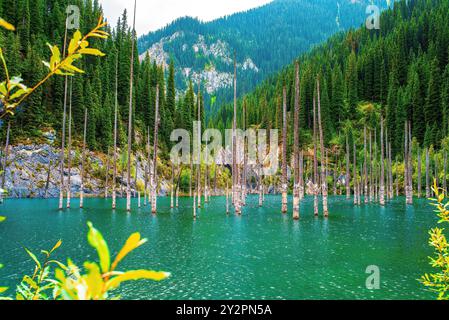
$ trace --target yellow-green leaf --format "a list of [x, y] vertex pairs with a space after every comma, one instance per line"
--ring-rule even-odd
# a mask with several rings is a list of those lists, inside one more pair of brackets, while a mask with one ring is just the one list
[[70, 55], [74, 53], [82, 37], [81, 33], [78, 29], [74, 34], [72, 39], [70, 42], [68, 50], [68, 54]]
[[59, 240], [51, 250], [50, 253], [52, 253], [59, 248], [62, 244], [62, 240]]
[[41, 265], [40, 263], [34, 254], [26, 248], [25, 249], [25, 250], [35, 263], [39, 270], [41, 269]]
[[6, 217], [2, 216], [0, 216], [0, 222], [2, 222], [6, 220]]
[[89, 296], [84, 298], [92, 299], [90, 298], [97, 299], [101, 298], [101, 296], [103, 285], [103, 280], [98, 265], [95, 263], [85, 263], [85, 267], [88, 273], [87, 275], [83, 277], [86, 282], [88, 289], [88, 294]]
[[122, 261], [124, 257], [126, 257], [129, 253], [142, 245], [147, 242], [147, 239], [141, 239], [141, 237], [140, 233], [133, 233], [128, 239], [116, 258], [112, 265], [111, 270], [115, 270], [115, 269], [120, 261]]
[[99, 256], [100, 264], [102, 272], [105, 273], [109, 271], [110, 263], [110, 255], [108, 246], [102, 235], [98, 230], [94, 228], [91, 222], [88, 222], [89, 231], [88, 234], [88, 241], [91, 246], [96, 249]]
[[11, 31], [15, 31], [15, 27], [11, 24], [4, 20], [5, 19], [0, 18], [0, 27], [2, 27], [6, 29]]
[[8, 288], [6, 287], [0, 287], [0, 293], [2, 293], [8, 290]]
[[92, 55], [96, 56], [100, 56], [101, 57], [106, 55], [100, 51], [101, 50], [90, 48], [84, 48], [77, 51], [81, 54]]
[[108, 281], [107, 286], [108, 289], [114, 289], [119, 287], [121, 283], [128, 281], [133, 281], [147, 279], [145, 280], [161, 281], [170, 277], [170, 273], [164, 272], [159, 272], [147, 270], [136, 270], [134, 271], [129, 271], [111, 279]]

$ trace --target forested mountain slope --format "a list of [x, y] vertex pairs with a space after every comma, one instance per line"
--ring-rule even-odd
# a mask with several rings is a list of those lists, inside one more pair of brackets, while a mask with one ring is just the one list
[[[315, 45], [321, 43], [337, 32], [364, 24], [366, 17], [366, 7], [372, 1], [366, 0], [276, 0], [264, 6], [205, 23], [189, 17], [179, 19], [162, 29], [139, 38], [139, 52], [142, 58], [147, 54], [159, 64], [168, 65], [172, 58], [176, 66], [176, 86], [183, 90], [188, 87], [188, 80], [191, 79], [195, 84], [200, 78], [206, 89], [206, 107], [212, 106], [214, 112], [223, 101], [230, 101], [233, 96], [232, 84], [233, 62], [234, 50], [237, 56], [239, 79], [238, 95], [247, 93], [270, 74], [278, 71], [300, 54], [306, 52]], [[383, 8], [387, 7], [387, 0], [377, 0], [373, 2]]]
[[[344, 145], [346, 131], [359, 138], [365, 124], [372, 128], [379, 128], [380, 114], [386, 119], [386, 123], [395, 154], [403, 150], [404, 124], [407, 118], [412, 124], [413, 135], [421, 146], [441, 146], [448, 133], [449, 111], [449, 2], [445, 0], [412, 0], [398, 2], [393, 10], [386, 11], [381, 15], [381, 30], [370, 30], [363, 28], [332, 37], [327, 43], [307, 54], [300, 57], [301, 73], [301, 143], [307, 145], [311, 140], [313, 95], [317, 76], [321, 79], [321, 97], [326, 144]], [[287, 85], [288, 93], [287, 103], [289, 111], [293, 110], [294, 96], [294, 66], [290, 65], [277, 75], [271, 77], [255, 90], [239, 101], [240, 117], [243, 103], [246, 103], [248, 124], [268, 128], [280, 128], [282, 124], [281, 98], [283, 85]], [[229, 128], [231, 125], [233, 105], [226, 105], [214, 119], [214, 124], [220, 128]], [[294, 141], [290, 135], [289, 142]]]

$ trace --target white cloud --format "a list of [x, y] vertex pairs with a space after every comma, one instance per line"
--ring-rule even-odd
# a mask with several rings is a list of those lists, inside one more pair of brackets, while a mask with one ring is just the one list
[[[218, 18], [222, 16], [249, 9], [271, 2], [273, 0], [137, 0], [136, 29], [139, 36], [163, 27], [177, 18], [185, 16], [197, 17], [201, 20], [208, 21]], [[106, 18], [109, 20], [110, 24], [114, 26], [125, 8], [128, 10], [129, 24], [132, 24], [132, 16], [134, 0], [100, 0], [104, 10]]]

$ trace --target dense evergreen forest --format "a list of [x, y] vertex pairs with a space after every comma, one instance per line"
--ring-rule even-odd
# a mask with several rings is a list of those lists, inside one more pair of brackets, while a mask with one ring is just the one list
[[[366, 17], [366, 7], [371, 1], [363, 0], [355, 2], [350, 0], [276, 0], [264, 6], [228, 16], [209, 22], [202, 22], [195, 18], [186, 17], [176, 20], [164, 28], [139, 38], [138, 47], [141, 54], [156, 44], [162, 43], [162, 50], [153, 51], [153, 58], [157, 57], [162, 61], [174, 59], [176, 68], [176, 86], [183, 90], [188, 87], [188, 80], [192, 73], [200, 73], [209, 68], [215, 68], [219, 74], [233, 74], [233, 52], [236, 52], [239, 76], [238, 97], [251, 91], [262, 81], [288, 64], [299, 55], [306, 52], [335, 34], [363, 24]], [[232, 82], [221, 81], [221, 88], [205, 94], [207, 114], [214, 114], [222, 104], [232, 101], [233, 97]], [[387, 8], [387, 0], [376, 0], [372, 2], [382, 9]], [[251, 59], [257, 69], [242, 66], [247, 59]], [[204, 81], [210, 80], [203, 73]], [[184, 74], [189, 69], [189, 75]], [[201, 50], [195, 51], [196, 46]]]
[[[99, 39], [92, 44], [107, 54], [105, 58], [89, 57], [76, 65], [86, 73], [74, 77], [69, 82], [75, 139], [82, 142], [85, 107], [89, 115], [87, 134], [87, 141], [89, 149], [107, 152], [113, 143], [113, 132], [116, 72], [118, 76], [119, 133], [119, 145], [123, 147], [126, 143], [128, 112], [132, 32], [128, 20], [126, 10], [113, 29], [114, 22], [109, 22], [108, 31], [112, 36], [105, 40]], [[81, 12], [80, 29], [83, 34], [96, 25], [102, 9], [97, 0], [77, 0], [69, 1], [47, 0], [0, 0], [0, 16], [17, 27], [16, 32], [0, 31], [0, 41], [11, 75], [21, 75], [26, 85], [35, 85], [45, 74], [45, 67], [42, 62], [51, 55], [47, 43], [55, 44], [63, 48], [67, 4], [73, 4], [79, 6]], [[134, 149], [145, 145], [147, 129], [153, 136], [156, 84], [160, 87], [161, 147], [169, 146], [169, 137], [174, 126], [181, 127], [189, 126], [184, 122], [195, 114], [196, 98], [191, 85], [185, 98], [176, 99], [173, 62], [168, 71], [147, 59], [139, 61], [136, 47], [134, 57], [134, 136]], [[61, 130], [64, 94], [64, 77], [54, 77], [21, 106], [14, 117], [6, 120], [12, 122], [13, 131], [11, 137], [13, 142], [34, 141], [42, 140], [44, 134], [53, 130], [60, 136]], [[4, 141], [6, 126], [2, 125], [1, 132]], [[69, 30], [69, 39], [75, 30]]]
[[[411, 120], [413, 136], [421, 146], [447, 146], [444, 138], [448, 135], [449, 115], [449, 2], [445, 0], [411, 0], [396, 2], [394, 9], [386, 10], [380, 17], [380, 30], [369, 30], [363, 27], [334, 37], [318, 48], [300, 57], [301, 81], [301, 110], [300, 116], [301, 136], [300, 143], [305, 147], [311, 144], [312, 110], [315, 82], [318, 74], [322, 84], [321, 89], [325, 142], [330, 147], [344, 145], [346, 133], [354, 133], [353, 138], [361, 140], [364, 124], [379, 131], [381, 114], [386, 120], [386, 125], [393, 147], [393, 153], [399, 155], [403, 149], [405, 119]], [[282, 86], [287, 85], [288, 112], [292, 113], [294, 102], [294, 66], [290, 65], [278, 74], [267, 80], [252, 93], [239, 100], [240, 112], [246, 103], [247, 123], [265, 128], [282, 128]], [[222, 129], [231, 127], [233, 105], [226, 105], [214, 120], [214, 125]], [[291, 133], [289, 137], [290, 147], [294, 140]], [[293, 122], [293, 116], [289, 116], [290, 126]]]

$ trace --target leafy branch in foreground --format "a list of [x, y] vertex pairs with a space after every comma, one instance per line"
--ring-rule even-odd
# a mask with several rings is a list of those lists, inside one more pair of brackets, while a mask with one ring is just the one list
[[[68, 46], [67, 55], [61, 53], [60, 49], [55, 45], [48, 44], [52, 55], [49, 62], [43, 61], [44, 64], [49, 70], [48, 74], [32, 88], [29, 88], [21, 82], [24, 80], [18, 76], [10, 77], [7, 65], [3, 54], [3, 50], [0, 47], [0, 59], [6, 78], [0, 85], [0, 120], [9, 115], [14, 115], [14, 110], [49, 79], [55, 75], [72, 76], [78, 73], [84, 73], [84, 71], [72, 65], [84, 55], [102, 56], [106, 55], [99, 50], [88, 46], [90, 38], [100, 38], [105, 39], [110, 35], [101, 29], [105, 27], [107, 23], [103, 21], [103, 17], [100, 17], [96, 27], [83, 37], [79, 30], [75, 32]], [[0, 26], [13, 31], [14, 27], [0, 18]]]
[[[449, 300], [449, 245], [446, 237], [444, 234], [445, 229], [435, 228], [429, 232], [430, 236], [429, 244], [435, 249], [435, 256], [430, 258], [430, 263], [437, 271], [436, 273], [426, 274], [420, 279], [420, 282], [434, 292], [438, 293], [438, 300]], [[436, 186], [437, 184], [435, 180], [433, 189], [437, 199], [429, 199], [433, 202], [432, 205], [437, 208], [435, 211], [440, 219], [439, 223], [449, 223], [449, 202], [443, 204], [445, 197], [444, 191]]]
[[[55, 260], [51, 260], [52, 253], [61, 246], [62, 242], [58, 241], [51, 251], [42, 251], [46, 258], [42, 264], [33, 253], [27, 249], [25, 249], [36, 265], [33, 275], [24, 277], [21, 284], [17, 288], [16, 300], [46, 300], [50, 299], [59, 300], [103, 300], [110, 299], [110, 292], [116, 289], [123, 283], [128, 281], [145, 279], [148, 280], [160, 281], [168, 278], [171, 274], [164, 272], [159, 272], [148, 270], [137, 270], [124, 272], [120, 272], [116, 270], [119, 263], [130, 253], [147, 242], [147, 239], [141, 239], [140, 233], [135, 233], [130, 236], [111, 264], [110, 254], [108, 246], [101, 233], [89, 222], [88, 241], [91, 246], [96, 249], [99, 259], [99, 263], [93, 262], [84, 262], [85, 274], [81, 274], [81, 270], [69, 259], [67, 265], [65, 265]], [[51, 270], [51, 265], [57, 265], [55, 272], [55, 279], [50, 278]]]

